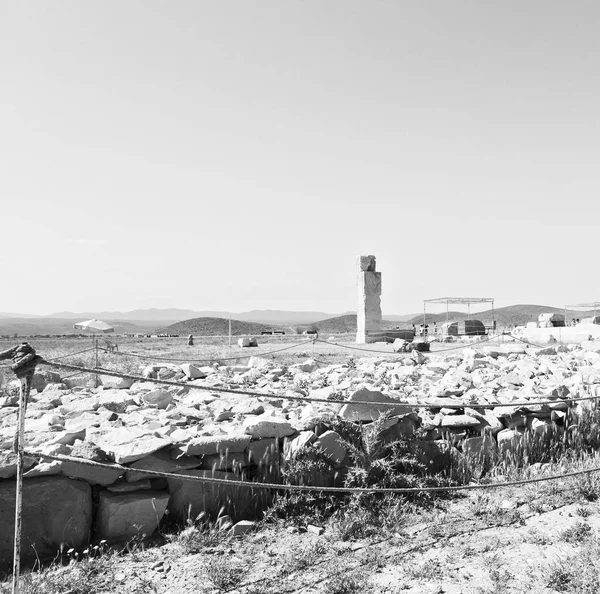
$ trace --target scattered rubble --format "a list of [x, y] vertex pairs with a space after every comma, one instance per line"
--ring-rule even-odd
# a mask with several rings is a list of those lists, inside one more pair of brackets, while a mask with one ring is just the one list
[[[99, 389], [87, 381], [62, 380], [55, 372], [36, 373], [26, 419], [26, 449], [41, 454], [40, 463], [28, 457], [24, 497], [27, 538], [40, 550], [41, 543], [53, 552], [62, 546], [77, 546], [91, 533], [110, 542], [153, 533], [166, 511], [183, 520], [202, 511], [216, 515], [224, 504], [233, 522], [250, 521], [236, 530], [248, 530], [258, 511], [267, 504], [271, 494], [267, 490], [162, 478], [134, 471], [145, 470], [230, 480], [277, 481], [276, 470], [282, 459], [292, 459], [302, 452], [320, 452], [338, 469], [349, 461], [343, 438], [326, 421], [333, 418], [360, 424], [365, 431], [384, 415], [377, 438], [386, 442], [420, 436], [416, 453], [431, 472], [442, 471], [449, 462], [449, 449], [490, 457], [518, 448], [527, 429], [543, 437], [562, 427], [568, 408], [575, 412], [591, 404], [587, 401], [574, 404], [569, 400], [584, 395], [583, 386], [595, 396], [600, 385], [600, 354], [594, 342], [590, 345], [548, 346], [538, 351], [513, 344], [440, 354], [415, 351], [395, 360], [384, 357], [349, 358], [345, 363], [326, 365], [310, 360], [288, 367], [257, 357], [250, 357], [247, 365], [198, 366], [153, 363], [142, 370], [143, 377], [179, 381], [183, 387], [103, 377]], [[7, 528], [0, 542], [0, 565], [6, 564], [12, 555], [11, 504], [16, 466], [12, 448], [18, 409], [9, 389], [0, 406], [0, 501], [0, 519]], [[124, 465], [131, 470], [95, 467], [44, 457], [59, 454]], [[223, 393], [213, 388], [259, 391], [266, 396]], [[329, 477], [320, 477], [317, 482], [327, 484]], [[192, 386], [203, 386], [207, 391], [192, 390]]]

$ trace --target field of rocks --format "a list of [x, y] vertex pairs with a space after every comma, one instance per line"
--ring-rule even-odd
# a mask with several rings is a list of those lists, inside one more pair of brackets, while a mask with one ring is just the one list
[[[275, 489], [250, 488], [237, 483], [270, 483], [359, 489], [457, 486], [536, 478], [594, 467], [600, 435], [595, 402], [600, 381], [600, 344], [533, 346], [507, 339], [460, 345], [434, 345], [432, 352], [394, 353], [389, 344], [366, 345], [365, 351], [324, 342], [272, 343], [249, 349], [214, 344], [187, 348], [180, 340], [120, 344], [119, 353], [100, 352], [98, 375], [40, 365], [35, 377], [26, 418], [27, 465], [24, 500], [24, 551], [29, 562], [53, 560], [62, 567], [24, 577], [31, 592], [184, 592], [188, 591], [459, 592], [581, 591], [598, 581], [598, 571], [557, 563], [572, 555], [592, 559], [596, 548], [598, 479], [595, 473], [491, 491], [469, 491], [446, 494], [415, 493], [389, 496], [367, 494], [289, 493]], [[4, 368], [0, 401], [0, 526], [0, 562], [6, 570], [12, 553], [15, 459], [12, 448], [17, 417], [18, 385]], [[48, 360], [91, 346], [77, 342], [33, 345]], [[60, 363], [94, 367], [94, 351], [60, 359]], [[141, 379], [113, 377], [101, 369], [137, 374]], [[224, 479], [219, 483], [185, 481], [183, 477]], [[176, 473], [173, 478], [152, 473]], [[71, 582], [78, 575], [79, 591]]]

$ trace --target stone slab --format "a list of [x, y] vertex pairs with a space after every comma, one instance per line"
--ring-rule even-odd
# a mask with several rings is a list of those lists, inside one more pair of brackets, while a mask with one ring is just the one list
[[[92, 523], [92, 502], [91, 487], [83, 481], [76, 481], [64, 477], [54, 476], [27, 479], [23, 484], [22, 560], [27, 563], [35, 560], [38, 555], [41, 561], [53, 557], [62, 549], [66, 550], [72, 547], [83, 548], [87, 543]], [[7, 569], [12, 563], [15, 507], [15, 481], [0, 481], [0, 568]]]
[[148, 537], [154, 532], [161, 520], [166, 510], [169, 499], [169, 493], [157, 491], [138, 491], [131, 493], [115, 493], [104, 491], [100, 494], [95, 525], [95, 538], [104, 539], [110, 543], [123, 542], [135, 537]]

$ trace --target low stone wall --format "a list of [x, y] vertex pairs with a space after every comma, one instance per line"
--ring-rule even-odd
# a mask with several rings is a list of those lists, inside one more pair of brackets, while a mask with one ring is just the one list
[[[391, 361], [381, 358], [348, 359], [347, 363], [325, 366], [309, 361], [285, 368], [255, 357], [240, 366], [149, 365], [142, 371], [146, 377], [179, 380], [183, 386], [164, 389], [155, 384], [104, 377], [101, 388], [92, 388], [88, 378], [62, 380], [57, 374], [46, 371], [37, 374], [26, 419], [26, 449], [40, 454], [41, 460], [28, 459], [24, 485], [23, 559], [31, 561], [102, 540], [115, 543], [153, 534], [167, 513], [180, 522], [204, 512], [213, 517], [225, 513], [235, 522], [258, 518], [274, 494], [267, 490], [154, 477], [133, 471], [150, 470], [200, 477], [211, 476], [233, 481], [282, 482], [282, 470], [301, 453], [323, 456], [330, 461], [331, 472], [297, 477], [297, 481], [319, 486], [340, 485], [353, 462], [339, 427], [340, 421], [357, 424], [362, 432], [376, 430], [379, 443], [408, 439], [413, 453], [430, 473], [444, 472], [461, 453], [493, 458], [509, 451], [517, 452], [527, 431], [544, 439], [561, 430], [569, 409], [577, 415], [587, 403], [572, 405], [571, 399], [583, 394], [582, 386], [595, 395], [600, 383], [600, 353], [591, 348], [559, 346], [533, 351], [515, 345], [426, 356], [419, 352]], [[17, 418], [16, 391], [0, 398], [0, 521], [5, 528], [0, 537], [0, 566], [8, 567], [11, 561], [16, 463], [11, 449]], [[43, 458], [57, 454], [124, 465], [127, 471]], [[195, 384], [207, 388], [259, 389], [271, 398], [189, 389]], [[302, 401], [306, 397], [322, 398], [323, 402]], [[527, 403], [519, 406], [499, 406], [513, 402]], [[356, 401], [390, 404], [352, 404]]]

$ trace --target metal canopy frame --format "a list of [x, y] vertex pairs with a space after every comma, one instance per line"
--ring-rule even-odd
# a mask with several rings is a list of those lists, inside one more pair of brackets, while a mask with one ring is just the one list
[[585, 303], [577, 304], [565, 305], [564, 309], [565, 313], [565, 324], [567, 319], [567, 313], [566, 313], [568, 309], [593, 309], [593, 317], [596, 318], [596, 311], [600, 309], [600, 301], [596, 301], [594, 302]]
[[448, 308], [449, 304], [454, 304], [467, 305], [468, 314], [468, 319], [470, 319], [470, 304], [491, 303], [492, 317], [494, 328], [495, 326], [494, 298], [484, 297], [439, 297], [441, 298], [428, 299], [424, 300], [424, 320], [423, 324], [425, 325], [427, 304], [435, 303], [446, 304], [446, 322], [449, 322], [449, 310]]

